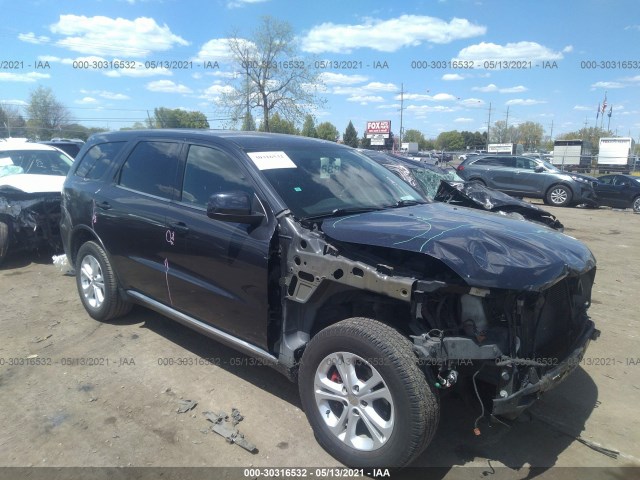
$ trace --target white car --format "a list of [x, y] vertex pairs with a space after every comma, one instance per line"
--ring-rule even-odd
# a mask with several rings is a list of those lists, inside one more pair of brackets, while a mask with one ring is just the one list
[[0, 140], [0, 263], [4, 260], [8, 251], [31, 250], [47, 247], [59, 250], [61, 245], [59, 230], [61, 191], [67, 174], [73, 162], [72, 158], [59, 149], [41, 144], [28, 142], [23, 139]]

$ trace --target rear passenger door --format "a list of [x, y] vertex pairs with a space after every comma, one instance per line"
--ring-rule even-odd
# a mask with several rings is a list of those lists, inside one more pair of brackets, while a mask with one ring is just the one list
[[108, 251], [122, 287], [139, 292], [160, 302], [169, 304], [166, 270], [166, 251], [174, 241], [173, 233], [166, 228], [166, 213], [169, 203], [179, 190], [178, 181], [183, 143], [175, 140], [154, 139], [142, 139], [131, 146], [125, 159], [114, 176], [113, 181], [95, 194], [93, 205], [94, 216], [93, 227]]
[[513, 162], [511, 157], [501, 156], [488, 156], [477, 160], [474, 164], [479, 166], [483, 166], [483, 178], [489, 187], [500, 190], [509, 189], [511, 183], [511, 179], [513, 175]]
[[[167, 223], [170, 230], [175, 233], [175, 243], [167, 249], [168, 271], [171, 299], [175, 308], [197, 319], [234, 335], [262, 348], [267, 348], [269, 248], [274, 231], [275, 220], [256, 194], [258, 189], [238, 155], [218, 145], [193, 143], [187, 146], [186, 163], [180, 195], [168, 206]], [[254, 210], [264, 213], [266, 217], [262, 224], [255, 227], [246, 224], [215, 220], [208, 217], [206, 211], [207, 201], [212, 194], [230, 191], [245, 191], [254, 196]]]

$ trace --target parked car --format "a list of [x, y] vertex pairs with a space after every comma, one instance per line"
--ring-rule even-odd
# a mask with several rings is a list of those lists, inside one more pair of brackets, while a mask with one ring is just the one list
[[39, 142], [39, 143], [55, 147], [67, 153], [70, 157], [75, 158], [79, 152], [84, 143], [85, 142], [79, 139], [53, 138], [48, 141], [43, 141]]
[[440, 407], [439, 389], [455, 388], [458, 376], [466, 376], [472, 384], [485, 383], [495, 392], [487, 402], [493, 415], [515, 417], [577, 367], [590, 341], [599, 333], [587, 314], [596, 268], [595, 258], [583, 243], [553, 230], [475, 210], [427, 201], [407, 183], [355, 150], [337, 143], [298, 136], [232, 131], [147, 130], [94, 134], [83, 148], [64, 185], [62, 235], [66, 254], [76, 267], [79, 298], [90, 316], [104, 322], [126, 314], [133, 303], [143, 305], [257, 358], [298, 382], [301, 402], [318, 442], [339, 461], [350, 466], [401, 466], [410, 463], [427, 447], [437, 429]]
[[563, 232], [563, 224], [552, 214], [530, 203], [484, 186], [476, 182], [467, 182], [457, 175], [456, 170], [449, 168], [445, 169], [411, 160], [395, 155], [378, 151], [363, 149], [359, 151], [394, 173], [412, 186], [428, 199], [446, 203], [489, 211], [514, 218], [536, 222]]
[[605, 175], [598, 178], [594, 185], [594, 189], [597, 196], [597, 201], [598, 205], [614, 207], [615, 208], [633, 208], [634, 212], [640, 213], [640, 177], [636, 177], [631, 175], [615, 174], [611, 175]]
[[9, 251], [32, 250], [47, 247], [57, 251], [62, 249], [59, 231], [60, 209], [62, 185], [73, 162], [67, 154], [50, 146], [14, 140], [4, 141], [0, 140], [0, 263], [3, 262]]
[[540, 198], [550, 205], [562, 207], [580, 204], [586, 204], [595, 205], [595, 194], [592, 184], [595, 178], [583, 175], [563, 172], [547, 162], [539, 159], [522, 156], [498, 155], [485, 155], [463, 161], [457, 168], [459, 175], [467, 181], [474, 181], [513, 196], [536, 198]]

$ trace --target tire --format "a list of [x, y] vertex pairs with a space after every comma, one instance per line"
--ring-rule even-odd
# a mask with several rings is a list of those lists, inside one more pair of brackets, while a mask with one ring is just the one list
[[439, 398], [434, 388], [434, 381], [428, 381], [431, 375], [420, 370], [410, 341], [393, 328], [368, 318], [350, 318], [325, 328], [312, 338], [302, 357], [299, 373], [299, 388], [302, 405], [319, 444], [337, 460], [350, 467], [401, 467], [407, 465], [423, 451], [434, 436], [439, 420]]
[[0, 266], [4, 261], [8, 251], [10, 241], [9, 232], [9, 227], [7, 223], [0, 221]]
[[119, 317], [129, 312], [132, 306], [130, 302], [123, 300], [118, 291], [117, 280], [105, 251], [96, 242], [90, 241], [83, 244], [78, 251], [76, 263], [76, 282], [79, 295], [84, 307], [92, 318], [101, 321], [108, 321]]
[[638, 196], [633, 199], [632, 204], [633, 211], [636, 213], [640, 213], [640, 196]]
[[470, 180], [470, 182], [474, 182], [486, 187], [486, 182], [483, 180], [478, 178], [474, 178]]
[[572, 198], [572, 194], [571, 190], [567, 187], [563, 185], [553, 185], [547, 192], [545, 199], [547, 204], [558, 207], [564, 207], [568, 206], [571, 202]]

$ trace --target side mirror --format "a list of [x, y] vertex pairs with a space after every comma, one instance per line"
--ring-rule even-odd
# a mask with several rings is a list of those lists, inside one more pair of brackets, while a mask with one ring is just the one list
[[218, 193], [211, 195], [207, 204], [207, 216], [212, 219], [229, 222], [249, 224], [253, 226], [258, 225], [265, 216], [261, 213], [252, 213], [252, 195], [243, 191], [232, 191]]
[[630, 183], [626, 181], [625, 181], [618, 183], [618, 186], [623, 187], [625, 188], [630, 186]]
[[545, 171], [545, 168], [542, 166], [535, 166], [537, 167], [533, 170], [537, 173], [541, 173]]

